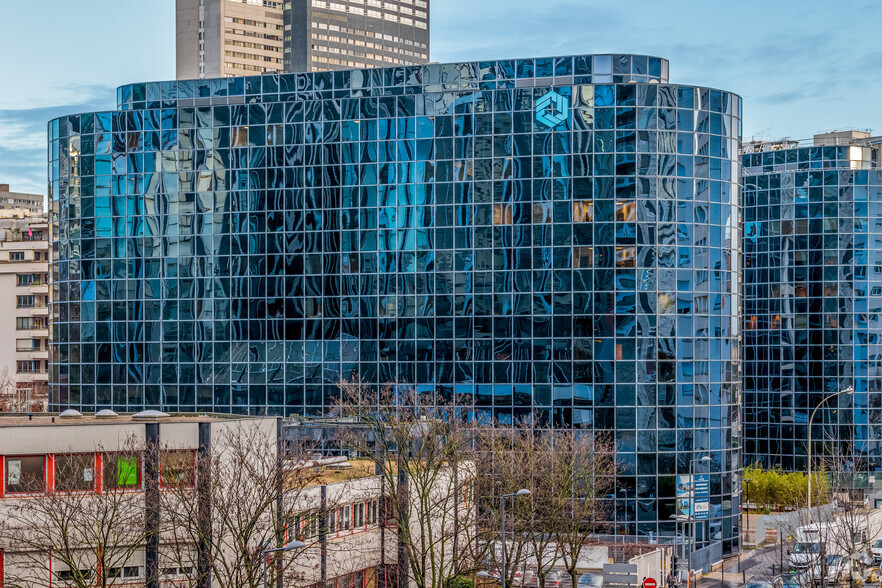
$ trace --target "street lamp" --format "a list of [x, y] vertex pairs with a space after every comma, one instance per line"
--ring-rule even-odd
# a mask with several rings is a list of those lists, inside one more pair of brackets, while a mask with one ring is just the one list
[[746, 491], [746, 495], [745, 504], [742, 510], [742, 514], [746, 514], [747, 523], [745, 531], [745, 536], [749, 535], [749, 510], [748, 512], [749, 504], [749, 486], [751, 479], [746, 477], [744, 480]]
[[810, 416], [808, 423], [808, 447], [807, 451], [808, 463], [807, 467], [808, 475], [807, 485], [808, 493], [808, 497], [807, 501], [808, 507], [808, 523], [810, 526], [812, 522], [811, 501], [812, 503], [811, 484], [812, 480], [811, 476], [812, 460], [812, 422], [816, 412], [828, 400], [842, 394], [852, 394], [854, 391], [852, 385], [842, 390], [829, 395], [822, 399], [819, 404], [815, 407]]
[[267, 555], [271, 553], [282, 552], [286, 552], [299, 549], [306, 547], [306, 544], [297, 540], [293, 540], [280, 548], [262, 550], [263, 566], [263, 584], [264, 588], [267, 588]]
[[688, 516], [677, 514], [672, 514], [669, 518], [675, 521], [675, 548], [672, 554], [672, 571], [676, 571], [678, 578], [679, 576], [679, 558], [677, 554], [681, 549], [682, 544], [683, 555], [685, 556], [686, 543], [685, 538], [685, 532], [684, 534], [683, 541], [681, 542], [679, 522], [683, 521], [687, 522], [690, 520]]
[[[506, 576], [505, 527], [505, 504], [506, 498], [524, 496], [532, 494], [529, 489], [520, 489], [517, 492], [498, 496], [501, 504], [501, 542], [502, 546], [501, 563], [500, 584], [501, 588], [505, 588]], [[488, 573], [486, 577], [492, 577]]]

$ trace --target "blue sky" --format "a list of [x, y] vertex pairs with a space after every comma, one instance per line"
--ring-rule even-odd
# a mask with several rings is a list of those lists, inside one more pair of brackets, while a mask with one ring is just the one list
[[[713, 3], [681, 0], [432, 0], [432, 60], [446, 61], [611, 52], [659, 55], [671, 60], [671, 82], [718, 87], [738, 93], [744, 98], [744, 138], [808, 138], [817, 131], [838, 128], [869, 128], [882, 135], [882, 119], [875, 98], [882, 94], [882, 52], [875, 33], [882, 21], [882, 3], [866, 0], [844, 0], [834, 3], [811, 0], [746, 0]], [[114, 108], [116, 87], [127, 82], [174, 78], [174, 0], [47, 0], [43, 2], [3, 2], [0, 23], [0, 141], [0, 181], [22, 191], [45, 193], [45, 124], [48, 119], [71, 112]]]

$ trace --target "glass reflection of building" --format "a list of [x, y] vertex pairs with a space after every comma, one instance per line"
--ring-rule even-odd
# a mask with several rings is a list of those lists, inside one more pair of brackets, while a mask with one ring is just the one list
[[[745, 463], [756, 462], [793, 471], [806, 470], [808, 422], [811, 411], [828, 395], [853, 386], [855, 393], [831, 398], [818, 411], [812, 424], [813, 455], [836, 454], [836, 468], [863, 473], [882, 469], [882, 390], [879, 377], [882, 373], [882, 273], [882, 176], [879, 169], [879, 152], [866, 133], [849, 131], [818, 135], [809, 147], [791, 141], [746, 143], [743, 154], [745, 219], [744, 236], [744, 379]], [[857, 476], [857, 488], [866, 484], [866, 475]]]
[[613, 515], [620, 533], [673, 535], [677, 474], [689, 474], [692, 459], [711, 456], [711, 521], [700, 526], [700, 539], [722, 538], [726, 553], [737, 549], [740, 376], [740, 97], [725, 91], [668, 84], [668, 62], [647, 56], [598, 55], [126, 85], [118, 89], [119, 111], [65, 116], [50, 122], [53, 299], [52, 403], [55, 407], [141, 409], [319, 415], [331, 405], [340, 379], [356, 375], [375, 385], [395, 381], [416, 386], [425, 398], [455, 402], [475, 417], [509, 423], [536, 412], [538, 427], [573, 427], [613, 432], [623, 466]]

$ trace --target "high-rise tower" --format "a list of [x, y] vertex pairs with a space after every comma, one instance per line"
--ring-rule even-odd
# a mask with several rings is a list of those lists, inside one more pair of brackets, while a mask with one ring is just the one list
[[612, 523], [623, 534], [675, 533], [678, 496], [690, 471], [709, 475], [707, 519], [696, 528], [699, 546], [721, 538], [725, 554], [738, 549], [740, 446], [740, 97], [726, 91], [669, 83], [667, 60], [639, 55], [584, 55], [139, 84], [121, 87], [119, 110], [62, 117], [50, 123], [52, 246], [52, 405], [56, 408], [190, 411], [320, 415], [332, 409], [340, 380], [356, 376], [376, 387], [393, 382], [416, 388], [422, 400], [456, 402], [464, 416], [507, 425], [533, 415], [536, 428], [566, 427], [614, 436], [622, 469], [611, 501]]
[[[837, 471], [839, 483], [859, 489], [870, 483], [868, 474], [882, 468], [882, 361], [879, 344], [882, 340], [882, 178], [878, 140], [862, 132], [846, 131], [816, 135], [810, 144], [787, 141], [746, 143], [744, 147], [744, 370], [745, 461], [800, 472], [807, 468], [808, 421], [815, 408], [819, 408], [812, 423], [813, 456], [835, 456], [824, 466]], [[854, 393], [825, 398], [852, 386]]]
[[375, 67], [387, 65], [410, 65], [427, 63], [429, 56], [429, 0], [284, 0], [177, 0], [176, 15], [177, 57], [177, 79], [188, 79], [244, 76], [265, 73], [317, 71]]

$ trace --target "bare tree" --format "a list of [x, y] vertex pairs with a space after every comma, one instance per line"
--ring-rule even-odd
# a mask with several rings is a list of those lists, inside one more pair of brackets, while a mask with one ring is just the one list
[[27, 398], [23, 399], [19, 389], [16, 375], [11, 373], [8, 366], [0, 367], [0, 412], [30, 412], [28, 406]]
[[589, 543], [598, 532], [598, 521], [607, 520], [605, 496], [615, 491], [615, 476], [618, 469], [614, 445], [611, 439], [600, 434], [581, 431], [556, 431], [553, 438], [553, 446], [548, 454], [550, 462], [546, 476], [560, 507], [554, 509], [549, 523], [550, 531], [559, 549], [563, 567], [571, 577], [572, 585], [576, 587], [578, 562], [584, 546]]
[[419, 588], [443, 588], [452, 576], [474, 570], [476, 561], [474, 536], [475, 522], [471, 499], [473, 490], [474, 468], [472, 445], [474, 438], [472, 427], [458, 418], [454, 407], [436, 404], [434, 398], [423, 404], [412, 387], [392, 384], [378, 391], [356, 380], [341, 383], [340, 412], [362, 427], [344, 436], [344, 445], [374, 463], [383, 480], [387, 518], [396, 519], [399, 548], [399, 586], [407, 586], [408, 579]]
[[40, 495], [5, 501], [0, 527], [0, 548], [6, 552], [6, 587], [56, 586], [62, 583], [80, 588], [114, 586], [131, 583], [131, 578], [124, 578], [123, 573], [135, 552], [143, 547], [150, 534], [145, 525], [144, 495], [129, 490], [140, 481], [140, 460], [145, 456], [145, 447], [132, 438], [123, 443], [123, 451], [105, 455], [101, 488], [95, 488], [94, 456], [60, 455], [55, 458], [55, 485], [46, 492], [43, 476], [19, 476], [18, 486], [26, 493], [30, 487]]
[[[225, 588], [263, 586], [263, 550], [280, 547], [294, 536], [293, 522], [297, 514], [296, 497], [318, 476], [312, 469], [297, 466], [309, 457], [307, 445], [298, 445], [282, 449], [267, 421], [256, 421], [229, 427], [217, 426], [219, 433], [212, 438], [210, 447], [194, 460], [163, 467], [162, 474], [165, 487], [162, 497], [164, 559], [178, 568], [188, 584], [195, 587], [210, 576], [214, 586]], [[297, 580], [294, 563], [300, 555], [298, 551], [271, 558], [267, 573], [273, 586], [282, 577], [288, 582]]]
[[[476, 482], [476, 494], [480, 508], [482, 528], [481, 539], [492, 546], [500, 539], [501, 495], [515, 493], [521, 489], [529, 489], [532, 493], [527, 497], [517, 497], [506, 504], [506, 539], [504, 543], [506, 566], [506, 585], [513, 586], [519, 572], [524, 580], [529, 567], [535, 566], [539, 588], [545, 588], [546, 577], [560, 559], [559, 547], [550, 532], [550, 525], [557, 517], [562, 504], [552, 477], [550, 452], [554, 450], [554, 431], [535, 432], [530, 420], [524, 420], [513, 427], [482, 428], [478, 436], [476, 468], [479, 473]], [[494, 548], [488, 554], [494, 566], [498, 566], [498, 552]]]

